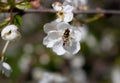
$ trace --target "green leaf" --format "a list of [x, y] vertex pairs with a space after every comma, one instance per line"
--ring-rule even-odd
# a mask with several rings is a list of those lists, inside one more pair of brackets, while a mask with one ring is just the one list
[[14, 25], [15, 23], [19, 28], [22, 24], [22, 17], [18, 15], [17, 14], [14, 18], [13, 23], [14, 21]]
[[30, 4], [28, 2], [24, 2], [18, 5], [16, 5], [16, 8], [21, 9], [27, 9], [31, 8]]

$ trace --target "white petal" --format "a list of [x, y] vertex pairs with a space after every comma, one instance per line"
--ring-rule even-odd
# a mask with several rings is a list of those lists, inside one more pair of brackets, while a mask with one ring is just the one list
[[50, 41], [48, 37], [45, 37], [43, 40], [43, 45], [46, 45], [47, 49], [48, 48], [54, 47], [53, 46], [55, 42], [51, 40]]
[[69, 22], [73, 20], [73, 13], [68, 12], [70, 13], [65, 13], [64, 18], [64, 22], [68, 23]]
[[55, 27], [58, 29], [58, 30], [63, 32], [63, 34], [66, 29], [70, 29], [72, 27], [67, 23], [62, 22], [60, 23]]
[[88, 3], [88, 0], [80, 0], [80, 4], [84, 5]]
[[57, 11], [61, 11], [62, 9], [62, 5], [60, 5], [59, 1], [58, 4], [54, 3], [52, 5], [53, 9]]
[[47, 48], [52, 48], [54, 45], [58, 40], [59, 39], [54, 40], [50, 39], [47, 37], [46, 36], [43, 40], [43, 44], [46, 45]]
[[73, 6], [67, 5], [65, 6], [63, 6], [63, 11], [66, 12], [72, 12], [73, 10]]
[[80, 49], [80, 43], [73, 40], [71, 40], [64, 46], [63, 46], [65, 50], [69, 53], [73, 55], [77, 53], [78, 53], [78, 52]]
[[18, 28], [14, 25], [10, 25], [6, 26], [3, 30], [2, 29], [1, 36], [4, 36], [5, 34], [10, 32], [11, 31], [16, 31]]
[[9, 64], [5, 62], [3, 62], [2, 67], [3, 65], [2, 72], [3, 73], [5, 74], [5, 76], [9, 77], [12, 71], [12, 70]]
[[73, 2], [70, 0], [65, 0], [65, 1], [69, 2]]
[[70, 35], [73, 39], [79, 42], [82, 38], [82, 32], [78, 29], [74, 30], [72, 30], [72, 33]]
[[60, 32], [54, 31], [51, 32], [50, 33], [49, 31], [48, 36], [46, 36], [43, 40], [43, 44], [47, 46], [49, 48], [53, 47], [53, 46], [58, 40], [61, 36], [58, 34]]
[[62, 36], [59, 34], [59, 31], [52, 31], [48, 33], [48, 37], [52, 39], [53, 40], [57, 39]]
[[53, 22], [45, 24], [44, 27], [44, 32], [46, 33], [50, 32], [48, 31], [56, 30], [56, 25], [59, 24], [55, 21], [53, 21]]
[[11, 68], [9, 64], [5, 62], [3, 62], [2, 66], [7, 70], [11, 70]]
[[59, 40], [61, 41], [55, 42], [57, 43], [53, 46], [52, 50], [58, 55], [64, 55], [66, 52], [63, 47], [63, 44], [61, 40], [63, 39]]
[[17, 31], [15, 32], [13, 32], [9, 35], [3, 36], [2, 39], [6, 40], [11, 41], [15, 40], [21, 37], [21, 34]]
[[66, 0], [63, 2], [63, 6], [69, 5], [73, 6], [73, 1], [71, 0]]
[[57, 17], [56, 22], [60, 23], [58, 22], [62, 22], [62, 18], [58, 18]]

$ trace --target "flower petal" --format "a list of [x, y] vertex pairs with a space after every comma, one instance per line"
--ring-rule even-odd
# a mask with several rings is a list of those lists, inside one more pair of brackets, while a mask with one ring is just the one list
[[73, 10], [73, 6], [67, 5], [65, 6], [63, 6], [63, 11], [66, 12], [72, 12]]
[[56, 42], [52, 49], [57, 55], [64, 55], [66, 52], [63, 47], [63, 44], [61, 40], [57, 42]]
[[58, 22], [62, 22], [62, 18], [58, 18], [57, 17], [56, 22], [60, 23]]
[[60, 35], [58, 33], [60, 32], [56, 31], [51, 31], [53, 32], [49, 32], [48, 35], [49, 36], [46, 36], [43, 40], [43, 44], [47, 46], [49, 48], [53, 47], [53, 45], [57, 42], [60, 37]]
[[18, 31], [14, 31], [16, 32], [12, 32], [10, 35], [6, 35], [1, 38], [5, 40], [11, 41], [15, 40], [21, 37], [21, 35]]
[[63, 21], [67, 23], [73, 20], [73, 13], [68, 12], [70, 13], [65, 13], [64, 16], [64, 20]]
[[5, 74], [5, 76], [9, 77], [12, 71], [12, 70], [9, 64], [5, 62], [3, 62], [2, 67], [3, 65], [2, 72], [3, 73]]
[[43, 44], [46, 45], [47, 49], [48, 48], [54, 47], [53, 46], [55, 42], [55, 41], [50, 40], [48, 37], [45, 37], [43, 40]]
[[62, 9], [62, 4], [58, 2], [52, 4], [53, 9], [57, 11], [61, 11]]
[[56, 26], [56, 27], [58, 31], [62, 31], [63, 33], [66, 29], [70, 29], [72, 27], [67, 23], [62, 22], [60, 23]]
[[3, 30], [2, 29], [1, 36], [4, 36], [5, 34], [10, 32], [11, 31], [16, 31], [18, 28], [14, 25], [10, 25], [6, 26]]
[[7, 70], [11, 70], [11, 68], [9, 64], [5, 62], [4, 61], [2, 65], [4, 69], [5, 68]]
[[65, 50], [69, 53], [73, 55], [77, 53], [78, 53], [78, 52], [80, 49], [80, 43], [73, 40], [71, 40], [67, 43], [65, 44], [67, 45], [63, 46]]
[[82, 39], [82, 31], [81, 33], [80, 29], [76, 29], [76, 27], [71, 27], [75, 30], [72, 30], [71, 35], [71, 36], [74, 40], [79, 41]]
[[45, 24], [44, 27], [44, 32], [46, 33], [50, 32], [48, 31], [56, 30], [56, 25], [59, 24], [55, 21], [53, 21], [53, 22]]

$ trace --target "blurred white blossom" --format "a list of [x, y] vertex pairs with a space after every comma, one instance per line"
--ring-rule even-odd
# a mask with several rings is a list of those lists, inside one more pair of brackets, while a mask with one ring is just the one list
[[67, 5], [64, 6], [58, 2], [54, 3], [53, 2], [52, 7], [55, 8], [53, 9], [57, 11], [57, 17], [56, 21], [59, 22], [67, 22], [65, 23], [72, 21], [73, 17], [73, 12], [72, 14], [73, 9], [73, 6]]
[[52, 82], [59, 83], [66, 83], [67, 81], [67, 79], [65, 77], [58, 74], [54, 74], [46, 72], [42, 74], [44, 75], [43, 76], [39, 82], [40, 83], [54, 83]]
[[34, 80], [39, 81], [41, 78], [42, 80], [43, 74], [45, 71], [43, 69], [36, 67], [38, 68], [34, 68], [32, 72], [32, 76]]
[[88, 82], [86, 74], [83, 70], [79, 69], [80, 70], [74, 70], [76, 71], [72, 72], [72, 77], [74, 81], [74, 83], [88, 83]]
[[114, 67], [111, 72], [111, 75], [112, 83], [120, 83], [120, 67], [118, 66], [119, 67]]
[[32, 44], [28, 43], [26, 44], [25, 45], [23, 48], [24, 53], [28, 54], [32, 54], [34, 51], [34, 46]]
[[82, 35], [82, 39], [80, 40], [85, 41], [86, 38], [88, 34], [88, 29], [86, 25], [81, 26], [79, 27], [81, 31]]
[[9, 25], [5, 27], [1, 32], [1, 36], [3, 40], [12, 41], [17, 39], [21, 37], [21, 35], [19, 31], [17, 31], [18, 29], [16, 25]]
[[39, 58], [39, 62], [44, 65], [46, 65], [50, 62], [50, 58], [49, 55], [44, 53], [45, 54], [42, 54]]
[[86, 10], [87, 8], [87, 6], [88, 0], [65, 0], [63, 3], [63, 5], [68, 5], [68, 4], [73, 6], [74, 8], [75, 9], [80, 8], [78, 9]]
[[67, 81], [69, 80], [64, 76], [58, 73], [47, 72], [40, 68], [34, 68], [33, 72], [32, 70], [32, 75], [34, 80], [38, 82], [36, 83], [54, 83], [52, 82], [59, 83], [69, 83]]
[[104, 35], [100, 43], [101, 49], [106, 52], [110, 52], [112, 48], [114, 45], [114, 41], [115, 39], [113, 35], [109, 34], [104, 34]]
[[[81, 32], [77, 27], [73, 27], [71, 26], [67, 23], [62, 22], [62, 23], [57, 24], [55, 29], [51, 29], [48, 33], [48, 35], [44, 38], [43, 43], [45, 45], [47, 46], [45, 47], [51, 48], [52, 48], [52, 49], [56, 54], [60, 55], [64, 55], [66, 53], [73, 55], [77, 53], [78, 53], [78, 52], [80, 49]], [[50, 28], [48, 27], [44, 27], [47, 28], [43, 30], [46, 30]]]
[[23, 73], [28, 71], [29, 69], [29, 68], [32, 58], [30, 54], [23, 54], [18, 63], [19, 69], [20, 67], [21, 72], [23, 72]]
[[97, 40], [93, 34], [89, 34], [86, 38], [86, 40], [85, 41], [89, 48], [94, 49], [98, 44]]
[[1, 71], [4, 75], [5, 73], [5, 76], [9, 77], [12, 71], [12, 70], [9, 64], [5, 62], [1, 62], [0, 60], [0, 73]]
[[85, 61], [83, 56], [77, 56], [73, 57], [73, 59], [71, 61], [71, 63], [72, 69], [79, 69], [84, 65]]

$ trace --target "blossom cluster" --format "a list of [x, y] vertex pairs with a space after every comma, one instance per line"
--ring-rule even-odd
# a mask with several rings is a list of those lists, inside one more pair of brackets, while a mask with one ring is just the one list
[[65, 54], [74, 55], [78, 53], [80, 49], [80, 42], [82, 37], [82, 33], [80, 27], [77, 27], [70, 24], [71, 21], [73, 20], [74, 16], [73, 12], [74, 8], [75, 7], [70, 4], [63, 4], [65, 3], [64, 1], [62, 5], [60, 2], [56, 2], [52, 4], [53, 9], [57, 12], [56, 13], [57, 18], [53, 21], [44, 25], [44, 30], [47, 35], [43, 40], [43, 44], [46, 45], [47, 48], [52, 48], [53, 52], [54, 52], [58, 55], [63, 55]]
[[[80, 42], [83, 37], [82, 37], [84, 33], [82, 32], [80, 27], [77, 27], [69, 24], [73, 20], [74, 16], [73, 11], [75, 8], [75, 6], [71, 3], [75, 1], [69, 0], [65, 0], [63, 3], [63, 4], [59, 2], [56, 2], [52, 4], [53, 9], [57, 12], [56, 13], [57, 18], [53, 21], [44, 25], [44, 30], [47, 35], [43, 40], [43, 44], [46, 45], [47, 48], [51, 48], [57, 55], [62, 55], [66, 54], [70, 55], [74, 55], [78, 53], [81, 47], [80, 46]], [[9, 64], [4, 61], [5, 55], [4, 55], [6, 50], [9, 43], [10, 42], [20, 38], [21, 36], [20, 31], [19, 33], [18, 28], [13, 22], [12, 24], [13, 18], [13, 16], [11, 16], [10, 19], [11, 22], [9, 23], [8, 21], [8, 25], [3, 28], [1, 32], [1, 38], [6, 41], [7, 41], [4, 47], [0, 57], [0, 71], [6, 75], [7, 76], [9, 76], [12, 71], [12, 70]], [[15, 3], [22, 2], [22, 0], [15, 0]], [[7, 3], [7, 1], [5, 0], [0, 0], [2, 1], [0, 2]], [[41, 5], [39, 3], [38, 6], [37, 6], [33, 8], [37, 8]], [[12, 12], [11, 15], [13, 15]]]

